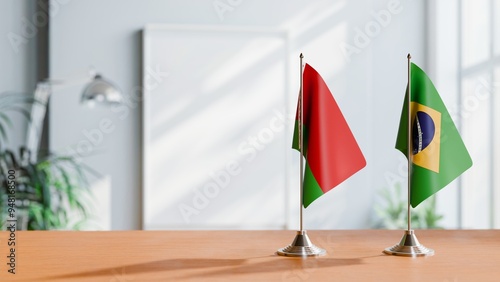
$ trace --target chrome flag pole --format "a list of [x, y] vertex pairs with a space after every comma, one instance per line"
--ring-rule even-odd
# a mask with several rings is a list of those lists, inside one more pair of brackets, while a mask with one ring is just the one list
[[299, 103], [298, 109], [299, 113], [299, 127], [298, 125], [299, 139], [300, 163], [300, 202], [300, 227], [292, 244], [278, 250], [276, 254], [283, 256], [302, 257], [326, 255], [326, 251], [312, 244], [307, 234], [306, 230], [303, 229], [303, 200], [304, 196], [303, 189], [304, 158], [303, 149], [303, 142], [304, 138], [303, 134], [304, 114], [303, 105], [304, 101], [303, 92], [303, 55], [301, 52], [300, 57], [300, 80]]
[[407, 122], [407, 147], [408, 169], [408, 184], [407, 182], [408, 190], [407, 217], [407, 221], [408, 227], [399, 244], [387, 248], [382, 252], [391, 255], [415, 257], [422, 256], [430, 256], [434, 255], [434, 250], [427, 248], [421, 244], [419, 242], [411, 227], [411, 208], [410, 204], [411, 186], [411, 170], [413, 161], [412, 142], [412, 121], [411, 88], [411, 55], [407, 54], [408, 66], [408, 78], [407, 107], [408, 111]]

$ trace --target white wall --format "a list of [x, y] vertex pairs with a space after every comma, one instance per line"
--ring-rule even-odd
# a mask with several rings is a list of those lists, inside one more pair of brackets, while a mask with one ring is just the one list
[[[50, 33], [51, 77], [65, 77], [80, 73], [91, 65], [120, 86], [129, 102], [127, 109], [119, 112], [102, 109], [89, 110], [77, 104], [81, 89], [75, 87], [54, 93], [51, 102], [50, 140], [53, 149], [67, 150], [69, 145], [73, 150], [86, 152], [85, 162], [102, 174], [102, 178], [95, 180], [99, 187], [94, 189], [99, 203], [96, 210], [101, 219], [98, 225], [105, 229], [137, 229], [141, 227], [141, 135], [140, 103], [134, 98], [141, 83], [141, 31], [147, 23], [156, 23], [269, 27], [289, 30], [291, 42], [290, 51], [294, 60], [300, 51], [306, 55], [307, 61], [319, 71], [330, 87], [365, 155], [368, 163], [367, 167], [339, 187], [322, 197], [305, 212], [306, 228], [369, 228], [377, 190], [389, 184], [386, 176], [397, 175], [403, 156], [393, 148], [395, 140], [406, 80], [406, 54], [411, 51], [416, 63], [425, 68], [425, 12], [424, 1], [403, 0], [391, 10], [399, 11], [391, 14], [391, 19], [381, 25], [376, 23], [374, 12], [389, 9], [387, 0], [371, 1], [226, 1], [222, 0], [186, 1], [166, 1], [74, 0], [62, 5], [57, 15], [52, 19]], [[103, 133], [98, 124], [104, 119], [109, 119], [113, 126], [112, 133]], [[341, 50], [346, 43], [357, 48], [351, 56], [345, 56]], [[214, 4], [233, 3], [224, 13], [217, 13]], [[373, 36], [361, 39], [358, 30], [371, 29]], [[290, 96], [295, 97], [298, 84], [298, 80], [292, 86]], [[296, 218], [290, 218], [291, 228], [296, 228]], [[290, 204], [295, 206], [296, 200], [292, 198]]]
[[[37, 66], [36, 57], [36, 30], [28, 29], [26, 22], [30, 22], [35, 11], [35, 1], [25, 0], [4, 0], [0, 2], [0, 54], [1, 58], [0, 79], [0, 93], [7, 92], [12, 92], [31, 95], [35, 87], [36, 81]], [[26, 119], [17, 114], [12, 115], [14, 127], [9, 134], [9, 147], [16, 150], [19, 145], [24, 144], [24, 139], [26, 128]]]

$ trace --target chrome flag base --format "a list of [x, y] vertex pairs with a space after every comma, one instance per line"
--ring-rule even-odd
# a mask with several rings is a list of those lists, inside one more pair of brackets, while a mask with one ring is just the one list
[[318, 256], [322, 256], [326, 254], [326, 251], [314, 245], [310, 240], [305, 230], [301, 231], [297, 231], [297, 234], [294, 240], [291, 244], [284, 248], [278, 249], [277, 254], [282, 256], [301, 257]]
[[391, 247], [387, 248], [383, 251], [386, 254], [400, 256], [416, 257], [425, 256], [430, 256], [434, 255], [434, 250], [427, 248], [421, 244], [419, 242], [415, 234], [414, 235], [414, 230], [406, 230], [404, 235], [402, 238], [400, 243]]

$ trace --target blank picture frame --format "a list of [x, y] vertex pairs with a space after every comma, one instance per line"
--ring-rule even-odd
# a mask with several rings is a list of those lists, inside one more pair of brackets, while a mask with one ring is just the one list
[[289, 107], [289, 48], [287, 32], [279, 30], [259, 29], [239, 27], [215, 26], [147, 25], [143, 32], [143, 95], [142, 112], [143, 142], [142, 146], [143, 164], [143, 230], [164, 229], [282, 229], [286, 227], [288, 210], [288, 180], [292, 122]]

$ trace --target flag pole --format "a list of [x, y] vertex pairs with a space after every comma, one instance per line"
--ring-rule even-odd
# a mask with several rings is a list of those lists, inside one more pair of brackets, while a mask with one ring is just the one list
[[303, 120], [304, 122], [303, 105], [304, 100], [303, 93], [303, 54], [301, 53], [299, 57], [300, 59], [300, 85], [298, 107], [299, 116], [298, 127], [299, 138], [300, 166], [300, 206], [299, 205], [300, 213], [300, 225], [293, 242], [286, 247], [277, 250], [277, 254], [281, 256], [299, 257], [320, 256], [325, 255], [326, 251], [314, 245], [309, 238], [306, 231], [303, 228], [303, 199], [304, 161], [305, 155], [303, 152]]
[[413, 156], [412, 147], [412, 127], [411, 86], [411, 56], [409, 52], [407, 56], [408, 64], [407, 78], [408, 80], [407, 85], [408, 89], [407, 94], [407, 100], [403, 103], [406, 103], [408, 112], [407, 120], [407, 148], [408, 170], [408, 192], [407, 215], [407, 229], [399, 244], [386, 248], [383, 252], [390, 255], [415, 257], [426, 256], [430, 256], [434, 255], [434, 250], [427, 248], [419, 242], [411, 227], [411, 177], [412, 177], [411, 173]]
[[408, 118], [407, 126], [408, 130], [407, 131], [407, 153], [408, 165], [407, 188], [407, 201], [408, 199], [407, 206], [407, 222], [408, 226], [407, 230], [411, 232], [411, 208], [410, 204], [411, 188], [411, 173], [412, 155], [413, 157], [412, 150], [412, 138], [411, 115], [411, 55], [412, 54], [408, 53], [407, 58], [408, 63], [407, 64], [407, 82], [408, 88], [407, 103], [408, 111], [407, 120]]
[[305, 156], [303, 149], [303, 123], [304, 125], [303, 109], [303, 56], [302, 52], [300, 55], [300, 81], [299, 104], [299, 125], [298, 129], [299, 133], [299, 142], [300, 162], [300, 185], [299, 183], [300, 191], [300, 201], [299, 205], [300, 213], [300, 232], [304, 231], [303, 230], [303, 181], [304, 167], [303, 160]]

